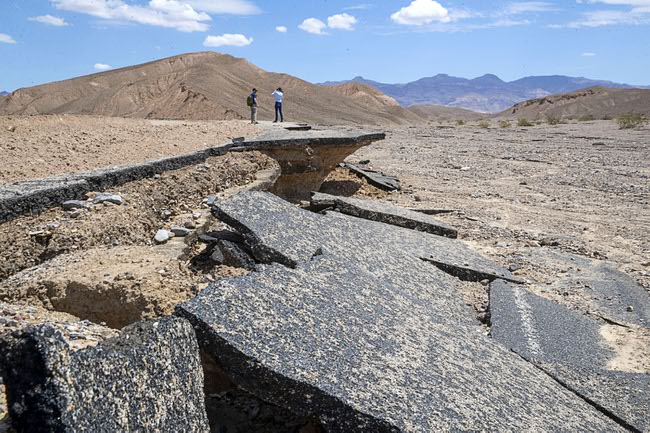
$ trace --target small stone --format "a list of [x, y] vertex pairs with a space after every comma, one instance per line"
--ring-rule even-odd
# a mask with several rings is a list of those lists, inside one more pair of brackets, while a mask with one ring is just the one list
[[12, 133], [16, 131], [16, 127], [17, 126], [13, 125], [9, 127], [8, 126], [7, 131]]
[[498, 248], [507, 248], [509, 245], [507, 243], [503, 242], [497, 242], [496, 245]]
[[197, 226], [196, 225], [193, 221], [186, 221], [183, 225], [185, 228], [193, 230], [196, 229]]
[[156, 234], [154, 238], [155, 242], [159, 243], [160, 244], [167, 242], [170, 238], [170, 234], [171, 233], [166, 230], [160, 229]]
[[116, 194], [101, 194], [93, 199], [92, 203], [94, 204], [111, 203], [116, 205], [120, 205], [124, 202], [123, 201], [122, 197]]
[[422, 201], [422, 197], [420, 195], [416, 195], [415, 194], [414, 199], [416, 202], [420, 202]]
[[176, 236], [180, 237], [184, 237], [190, 234], [191, 232], [190, 230], [184, 227], [171, 227], [171, 232]]
[[490, 282], [490, 280], [488, 279], [484, 279], [480, 281], [480, 285], [481, 284], [484, 286], [488, 286]]
[[626, 309], [627, 312], [632, 312], [634, 310], [633, 306], [628, 306]]
[[523, 268], [523, 267], [519, 265], [511, 264], [508, 269], [509, 269], [510, 272], [515, 272]]
[[192, 218], [195, 220], [200, 219], [202, 215], [202, 213], [200, 212], [195, 212], [192, 214]]
[[232, 143], [237, 144], [239, 144], [245, 141], [245, 137], [237, 137], [232, 139]]
[[219, 264], [223, 264], [225, 259], [223, 254], [219, 248], [217, 247], [216, 249], [215, 247], [211, 255], [211, 259], [215, 262]]
[[365, 159], [360, 161], [359, 160], [359, 164], [366, 165], [370, 163], [371, 161], [369, 159]]
[[462, 167], [461, 166], [460, 171], [469, 171], [470, 169], [470, 167], [466, 167], [468, 166], [464, 167]]
[[72, 218], [77, 218], [81, 215], [82, 211], [80, 210], [75, 210], [68, 215]]
[[86, 207], [86, 203], [84, 201], [76, 200], [67, 200], [69, 201], [65, 201], [62, 205], [63, 210], [67, 211], [70, 210], [81, 209]]

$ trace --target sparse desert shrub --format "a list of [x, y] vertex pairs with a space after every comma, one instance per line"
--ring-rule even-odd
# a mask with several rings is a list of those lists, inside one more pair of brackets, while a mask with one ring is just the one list
[[615, 120], [618, 125], [620, 129], [629, 129], [638, 128], [642, 126], [646, 123], [646, 120], [642, 114], [636, 113], [625, 113], [618, 116]]
[[550, 115], [546, 116], [546, 123], [549, 125], [559, 125], [561, 122], [561, 118], [555, 116]]
[[580, 122], [591, 121], [595, 120], [594, 116], [590, 114], [589, 115], [585, 115], [581, 117], [578, 119]]
[[486, 129], [490, 127], [490, 122], [486, 120], [483, 120], [478, 123], [479, 127], [484, 128]]
[[517, 121], [517, 126], [522, 127], [530, 127], [534, 125], [528, 120], [529, 119], [524, 118], [519, 118]]
[[461, 119], [460, 119], [456, 121], [456, 123], [458, 126], [462, 126], [465, 125], [465, 121]]
[[511, 124], [509, 120], [500, 120], [498, 123], [499, 127], [502, 128], [510, 128], [511, 126]]

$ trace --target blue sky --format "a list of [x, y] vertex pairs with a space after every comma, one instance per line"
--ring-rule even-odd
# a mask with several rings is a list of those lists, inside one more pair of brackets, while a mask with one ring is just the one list
[[382, 82], [405, 82], [441, 73], [471, 78], [492, 72], [507, 81], [530, 75], [564, 74], [650, 86], [650, 0], [483, 1], [383, 0], [338, 1], [226, 0], [1, 0], [0, 5], [0, 90], [10, 90], [153, 60], [187, 52], [213, 50], [246, 58], [266, 70], [288, 73], [313, 82], [347, 79], [359, 75]]

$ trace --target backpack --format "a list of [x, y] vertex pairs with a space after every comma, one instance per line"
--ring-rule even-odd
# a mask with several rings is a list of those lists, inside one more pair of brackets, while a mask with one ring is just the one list
[[247, 98], [247, 105], [248, 107], [252, 107], [254, 104], [254, 98], [251, 93]]

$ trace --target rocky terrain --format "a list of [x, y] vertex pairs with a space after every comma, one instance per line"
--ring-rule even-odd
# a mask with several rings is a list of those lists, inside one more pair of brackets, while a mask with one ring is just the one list
[[429, 121], [436, 122], [454, 122], [459, 120], [468, 121], [472, 121], [490, 117], [491, 116], [473, 111], [460, 108], [440, 106], [441, 105], [413, 105], [408, 108], [408, 110]]
[[[137, 430], [290, 432], [485, 430], [558, 430], [647, 431], [650, 360], [650, 243], [648, 129], [621, 130], [609, 120], [520, 128], [448, 123], [389, 128], [385, 138], [352, 125], [298, 133], [262, 124], [262, 135], [223, 147], [223, 152], [199, 162], [93, 192], [35, 214], [15, 216], [0, 225], [0, 326], [0, 356], [12, 367], [3, 372], [8, 400], [30, 409], [0, 415], [22, 432], [40, 424], [67, 431], [79, 426]], [[145, 135], [162, 126], [160, 138], [170, 155], [197, 150], [196, 137], [246, 125], [209, 122], [156, 122], [112, 118], [123, 129]], [[354, 150], [348, 161], [399, 178], [401, 189], [389, 192], [372, 185], [362, 172], [334, 166]], [[82, 130], [98, 136], [116, 129], [84, 129], [73, 115], [58, 130], [56, 149], [84, 145]], [[93, 168], [87, 160], [107, 156], [87, 150], [86, 162], [71, 151], [57, 154], [57, 168], [75, 160], [77, 171]], [[34, 122], [34, 140], [40, 140], [54, 117], [19, 118], [12, 135]], [[321, 190], [308, 201], [290, 191], [309, 184]], [[155, 157], [144, 148], [138, 158]], [[271, 189], [294, 204], [262, 190]], [[37, 145], [23, 135], [23, 146]]]
[[148, 63], [24, 89], [17, 90], [0, 101], [0, 115], [79, 114], [154, 119], [217, 120], [247, 119], [251, 116], [245, 101], [253, 86], [259, 90], [259, 118], [269, 120], [274, 116], [274, 100], [271, 94], [278, 86], [285, 90], [284, 114], [288, 121], [315, 122], [323, 124], [353, 123], [375, 125], [397, 125], [421, 122], [419, 118], [401, 107], [387, 107], [367, 102], [366, 98], [353, 97], [315, 85], [289, 75], [264, 71], [246, 60], [213, 52], [203, 52], [180, 55]]
[[404, 107], [409, 107], [413, 105], [435, 105], [461, 108], [477, 112], [490, 113], [497, 113], [523, 101], [535, 98], [541, 98], [552, 94], [572, 92], [589, 87], [600, 86], [611, 88], [631, 89], [648, 87], [630, 85], [601, 80], [594, 80], [582, 77], [554, 76], [531, 76], [508, 82], [504, 81], [492, 74], [486, 74], [480, 77], [469, 79], [451, 76], [443, 73], [432, 77], [425, 77], [409, 83], [389, 84], [368, 80], [362, 77], [357, 77], [349, 81], [329, 82], [322, 84], [329, 85], [338, 85], [350, 82], [367, 84], [395, 99]]

